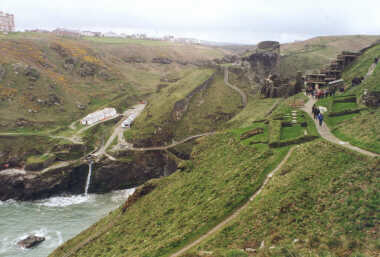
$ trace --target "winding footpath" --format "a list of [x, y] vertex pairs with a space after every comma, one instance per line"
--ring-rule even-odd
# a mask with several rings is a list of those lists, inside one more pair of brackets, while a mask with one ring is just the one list
[[191, 140], [202, 137], [207, 136], [213, 135], [219, 133], [217, 132], [207, 132], [209, 133], [204, 133], [190, 136], [180, 141], [172, 143], [172, 144], [164, 146], [148, 147], [144, 147], [140, 148], [130, 147], [130, 144], [127, 144], [121, 146], [128, 149], [128, 150], [135, 151], [153, 151], [166, 150], [177, 146], [181, 144], [183, 144]]
[[235, 218], [237, 218], [240, 213], [245, 210], [254, 199], [262, 192], [263, 188], [267, 185], [270, 180], [275, 174], [275, 173], [279, 171], [287, 161], [296, 147], [292, 147], [289, 151], [285, 157], [280, 163], [272, 172], [268, 174], [264, 182], [261, 186], [258, 191], [256, 191], [244, 205], [238, 209], [230, 216], [216, 226], [205, 234], [195, 241], [189, 244], [177, 252], [169, 256], [172, 257], [177, 257], [183, 254], [189, 250], [202, 242], [214, 234], [219, 231]]
[[224, 82], [227, 86], [236, 91], [241, 95], [242, 103], [243, 106], [246, 107], [248, 100], [247, 96], [244, 92], [244, 91], [237, 87], [229, 83], [229, 76], [228, 67], [225, 67], [224, 74]]
[[[346, 142], [342, 141], [333, 135], [330, 130], [327, 126], [325, 122], [324, 122], [322, 126], [320, 126], [317, 120], [314, 120], [316, 127], [318, 131], [321, 136], [322, 137], [332, 143], [340, 145], [344, 147], [360, 153], [368, 156], [375, 157], [379, 157], [380, 155], [360, 148], [352, 145], [348, 142]], [[312, 107], [317, 101], [318, 100], [311, 97], [309, 97], [310, 98], [309, 100], [302, 109], [303, 110], [308, 113], [311, 118], [313, 119], [312, 111]]]

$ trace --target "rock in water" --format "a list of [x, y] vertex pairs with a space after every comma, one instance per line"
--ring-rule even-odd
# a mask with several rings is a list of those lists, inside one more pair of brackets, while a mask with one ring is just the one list
[[29, 236], [25, 239], [18, 242], [18, 246], [25, 248], [31, 248], [43, 242], [46, 239], [43, 237], [39, 237], [34, 235], [30, 235], [32, 236]]

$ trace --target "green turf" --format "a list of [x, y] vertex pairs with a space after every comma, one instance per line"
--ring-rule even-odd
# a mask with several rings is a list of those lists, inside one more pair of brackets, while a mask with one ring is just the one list
[[[301, 146], [297, 148], [287, 163], [274, 177], [258, 198], [231, 223], [222, 230], [205, 241], [190, 254], [184, 256], [198, 257], [201, 250], [215, 253], [222, 250], [252, 248], [257, 250], [256, 256], [376, 256], [380, 251], [377, 240], [376, 231], [378, 227], [378, 215], [376, 211], [379, 201], [379, 189], [376, 177], [380, 174], [378, 160], [368, 158], [323, 141], [319, 140]], [[212, 254], [209, 256], [220, 256]]]

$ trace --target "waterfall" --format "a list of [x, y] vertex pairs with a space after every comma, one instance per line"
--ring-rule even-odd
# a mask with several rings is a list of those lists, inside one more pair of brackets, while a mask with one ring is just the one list
[[85, 195], [88, 195], [88, 190], [90, 185], [92, 172], [92, 166], [93, 162], [91, 161], [89, 164], [89, 170], [86, 183], [85, 191]]

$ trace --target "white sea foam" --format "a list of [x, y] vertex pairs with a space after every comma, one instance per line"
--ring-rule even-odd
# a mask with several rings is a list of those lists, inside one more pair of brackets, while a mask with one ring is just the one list
[[43, 200], [35, 202], [39, 205], [50, 207], [64, 207], [72, 205], [76, 205], [92, 201], [91, 196], [89, 195], [75, 195], [71, 196], [63, 196], [53, 197]]
[[130, 189], [114, 191], [112, 194], [111, 201], [115, 202], [119, 202], [125, 200], [135, 192], [135, 188]]

